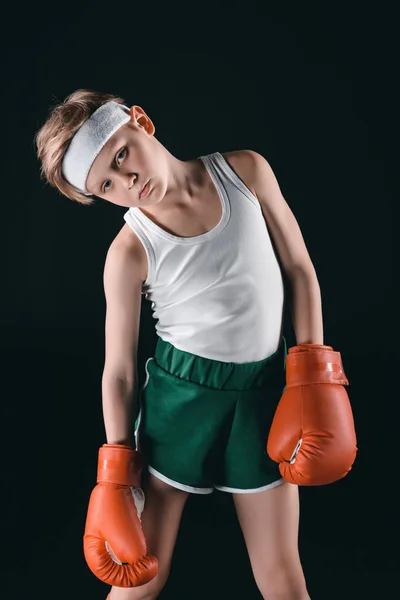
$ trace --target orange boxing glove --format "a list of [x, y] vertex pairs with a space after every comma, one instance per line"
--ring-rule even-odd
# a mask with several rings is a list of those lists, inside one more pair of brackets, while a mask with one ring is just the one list
[[151, 581], [158, 573], [158, 563], [155, 557], [147, 553], [146, 543], [141, 526], [140, 517], [144, 502], [144, 494], [140, 487], [143, 458], [140, 452], [127, 446], [104, 444], [99, 451], [98, 462], [97, 485], [93, 490], [90, 498], [84, 535], [84, 555], [90, 569], [102, 582], [119, 587], [136, 587]]
[[343, 370], [340, 353], [333, 351], [331, 346], [312, 344], [302, 344], [289, 349], [286, 359], [286, 386], [275, 413], [267, 441], [267, 452], [271, 459], [278, 463], [280, 472], [283, 478], [290, 483], [305, 486], [329, 484], [342, 478], [351, 470], [357, 451], [353, 414], [347, 393], [344, 387], [348, 382]]

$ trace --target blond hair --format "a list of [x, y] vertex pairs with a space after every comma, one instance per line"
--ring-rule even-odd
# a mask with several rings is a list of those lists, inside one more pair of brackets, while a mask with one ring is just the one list
[[92, 197], [84, 195], [74, 188], [64, 177], [62, 173], [62, 161], [65, 153], [74, 135], [89, 117], [103, 104], [110, 101], [125, 104], [124, 100], [120, 97], [85, 89], [79, 89], [70, 95], [61, 103], [52, 107], [49, 116], [44, 124], [36, 134], [35, 139], [38, 157], [41, 162], [41, 176], [53, 187], [57, 189], [68, 198], [84, 205], [91, 205], [94, 201]]

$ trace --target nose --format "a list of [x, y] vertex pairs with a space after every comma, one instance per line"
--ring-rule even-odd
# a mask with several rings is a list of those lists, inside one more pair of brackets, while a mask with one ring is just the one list
[[121, 170], [117, 172], [118, 179], [123, 186], [123, 187], [129, 189], [134, 186], [135, 183], [137, 179], [137, 174], [135, 173], [129, 172], [127, 171], [125, 172]]

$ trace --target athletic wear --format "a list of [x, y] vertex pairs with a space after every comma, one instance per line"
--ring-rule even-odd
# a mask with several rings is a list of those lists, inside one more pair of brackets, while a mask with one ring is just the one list
[[165, 341], [186, 352], [220, 361], [242, 363], [262, 360], [276, 351], [281, 340], [284, 302], [284, 285], [279, 265], [258, 200], [249, 190], [219, 152], [200, 157], [215, 185], [222, 203], [222, 218], [214, 229], [200, 236], [183, 238], [169, 234], [148, 218], [138, 207], [130, 208], [123, 217], [142, 242], [148, 256], [148, 276], [142, 291], [152, 303], [157, 333]]
[[139, 399], [140, 409], [136, 432], [137, 443], [147, 459], [150, 472], [173, 486], [196, 493], [211, 493], [214, 488], [231, 492], [259, 491], [283, 483], [278, 467], [266, 454], [266, 443], [273, 415], [285, 385], [285, 365], [286, 343], [282, 335], [284, 300], [283, 278], [258, 199], [254, 196], [220, 153], [200, 157], [214, 184], [222, 203], [222, 217], [216, 227], [203, 235], [187, 238], [172, 235], [154, 223], [137, 207], [128, 209], [124, 217], [144, 246], [148, 259], [148, 277], [141, 290], [152, 303], [158, 339], [155, 357], [146, 362], [146, 381]]
[[172, 486], [194, 493], [211, 493], [214, 488], [224, 491], [241, 493], [259, 491], [284, 483], [277, 465], [266, 453], [267, 438], [275, 410], [285, 386], [285, 370], [286, 342], [284, 337], [278, 349], [272, 356], [258, 362], [239, 364], [218, 362], [181, 351], [159, 338], [154, 358], [149, 359], [146, 364], [146, 381], [139, 396], [140, 412], [136, 424], [136, 442], [148, 461], [149, 471]]

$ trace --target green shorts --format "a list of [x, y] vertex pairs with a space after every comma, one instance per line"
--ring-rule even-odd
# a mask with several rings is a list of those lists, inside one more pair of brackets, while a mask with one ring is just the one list
[[216, 361], [184, 352], [158, 337], [155, 356], [146, 361], [146, 380], [139, 394], [139, 413], [135, 426], [136, 445], [145, 455], [149, 472], [172, 486], [192, 493], [209, 494], [215, 489], [233, 493], [247, 493], [265, 490], [283, 483], [277, 464], [270, 459], [266, 452], [266, 443], [275, 410], [285, 387], [285, 365], [287, 350], [286, 340], [283, 336], [278, 350], [264, 360], [241, 364]]

